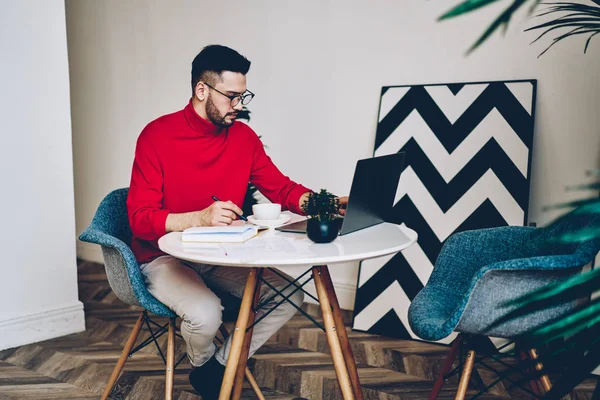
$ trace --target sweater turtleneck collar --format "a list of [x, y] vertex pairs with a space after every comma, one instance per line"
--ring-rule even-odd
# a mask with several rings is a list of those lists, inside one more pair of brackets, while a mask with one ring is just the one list
[[201, 134], [219, 134], [223, 132], [224, 128], [220, 127], [201, 117], [196, 111], [193, 106], [191, 98], [189, 102], [184, 109], [184, 114], [187, 121], [190, 127], [195, 131]]

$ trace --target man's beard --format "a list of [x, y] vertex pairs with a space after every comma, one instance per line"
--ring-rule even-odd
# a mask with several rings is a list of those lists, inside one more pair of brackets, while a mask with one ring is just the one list
[[[211, 95], [209, 94], [206, 105], [206, 111], [208, 119], [214, 124], [218, 126], [226, 128], [231, 126], [235, 120], [235, 115], [238, 113], [228, 113], [222, 116], [212, 101]], [[232, 117], [231, 121], [226, 120], [227, 117]]]

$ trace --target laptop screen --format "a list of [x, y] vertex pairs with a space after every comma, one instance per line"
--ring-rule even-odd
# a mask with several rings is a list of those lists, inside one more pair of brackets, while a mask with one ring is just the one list
[[[359, 160], [356, 165], [345, 216], [340, 231], [341, 235], [349, 233], [375, 225], [386, 221], [392, 210], [401, 173], [404, 167], [405, 151], [394, 154], [366, 159]], [[275, 229], [285, 232], [306, 233], [306, 220], [291, 224], [282, 226]]]

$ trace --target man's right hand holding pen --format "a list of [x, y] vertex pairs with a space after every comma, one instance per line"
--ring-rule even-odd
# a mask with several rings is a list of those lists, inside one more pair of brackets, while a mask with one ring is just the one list
[[225, 226], [229, 225], [238, 218], [238, 215], [242, 215], [243, 211], [231, 201], [216, 201], [208, 207], [200, 211], [176, 214], [174, 213], [169, 214], [166, 221], [166, 232], [181, 231], [191, 227], [206, 226]]

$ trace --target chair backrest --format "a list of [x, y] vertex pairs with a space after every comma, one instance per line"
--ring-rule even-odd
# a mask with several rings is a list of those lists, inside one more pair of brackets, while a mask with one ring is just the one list
[[[562, 243], [556, 239], [580, 229], [597, 226], [600, 222], [599, 216], [571, 214], [548, 227], [535, 229], [526, 243], [526, 256], [536, 260], [538, 270], [519, 270], [520, 260], [515, 260], [513, 270], [508, 263], [505, 270], [491, 270], [484, 274], [474, 287], [464, 313], [456, 329], [457, 331], [469, 333], [484, 333], [489, 336], [504, 337], [514, 337], [575, 310], [578, 305], [577, 301], [558, 303], [532, 313], [515, 318], [492, 328], [487, 328], [491, 323], [516, 308], [516, 305], [499, 307], [500, 299], [506, 303], [547, 285], [560, 282], [581, 271], [583, 267], [593, 261], [600, 250], [600, 240], [594, 239], [578, 243]], [[494, 297], [489, 295], [495, 293]]]
[[102, 249], [108, 281], [112, 289], [118, 298], [130, 305], [139, 305], [156, 314], [164, 316], [174, 316], [175, 314], [150, 294], [147, 289], [140, 271], [138, 263], [130, 247], [132, 234], [129, 224], [126, 203], [128, 192], [128, 187], [111, 191], [101, 202], [91, 223], [78, 238], [83, 241], [100, 245]]
[[588, 228], [594, 228], [600, 226], [600, 215], [596, 214], [592, 215], [579, 213], [575, 210], [566, 215], [547, 227], [536, 229], [532, 235], [529, 248], [533, 256], [550, 255], [566, 255], [570, 254], [574, 256], [581, 257], [583, 264], [587, 264], [593, 260], [600, 250], [600, 239], [592, 239], [578, 243], [561, 243], [557, 239], [576, 231]]

